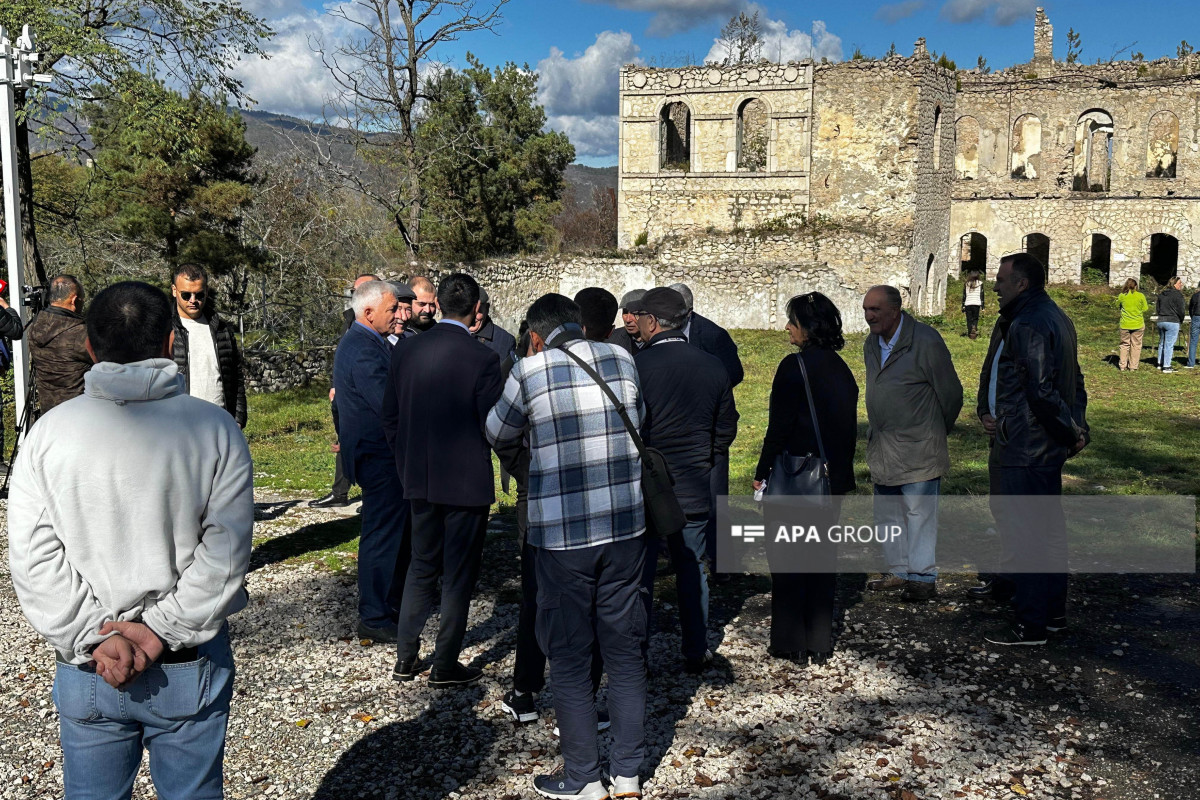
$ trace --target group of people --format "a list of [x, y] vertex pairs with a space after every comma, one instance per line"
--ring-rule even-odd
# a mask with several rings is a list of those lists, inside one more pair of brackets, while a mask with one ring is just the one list
[[[1174, 350], [1184, 321], [1190, 319], [1190, 334], [1185, 369], [1195, 369], [1198, 348], [1200, 344], [1200, 325], [1196, 321], [1200, 311], [1200, 287], [1185, 301], [1183, 293], [1183, 280], [1178, 276], [1172, 276], [1155, 298], [1156, 327], [1160, 338], [1155, 359], [1158, 371], [1169, 374], [1174, 372]], [[1144, 332], [1146, 326], [1145, 315], [1149, 310], [1149, 304], [1136, 279], [1129, 277], [1115, 300], [1120, 312], [1120, 346], [1118, 367], [1122, 371], [1137, 370], [1140, 363]]]
[[[707, 630], [709, 582], [715, 567], [716, 498], [728, 493], [728, 454], [739, 424], [733, 389], [744, 373], [730, 334], [695, 311], [691, 290], [683, 283], [615, 296], [600, 286], [536, 299], [515, 338], [490, 320], [487, 295], [472, 276], [456, 273], [402, 284], [360, 275], [335, 358], [331, 396], [337, 426], [340, 485], [313, 505], [340, 505], [354, 482], [362, 489], [357, 632], [361, 637], [397, 644], [393, 679], [449, 688], [476, 682], [482, 670], [459, 661], [494, 492], [492, 452], [517, 483], [522, 593], [513, 684], [500, 705], [520, 723], [534, 720], [548, 665], [563, 759], [562, 771], [534, 777], [534, 789], [547, 797], [639, 798], [654, 578], [660, 550], [668, 555], [677, 574], [682, 670], [702, 674], [714, 661]], [[239, 391], [199, 376], [197, 364], [222, 362], [216, 323], [200, 321], [207, 283], [183, 271], [173, 279], [174, 308], [162, 292], [137, 282], [118, 284], [99, 293], [87, 315], [85, 348], [97, 363], [85, 374], [83, 395], [52, 409], [32, 430], [14, 470], [9, 527], [13, 581], [26, 616], [58, 653], [54, 698], [60, 712], [67, 797], [83, 796], [83, 788], [127, 797], [145, 743], [155, 783], [164, 796], [220, 797], [221, 758], [233, 670], [225, 619], [243, 606], [254, 510]], [[919, 602], [936, 596], [937, 497], [949, 464], [947, 437], [964, 403], [962, 385], [941, 335], [902, 310], [902, 294], [892, 286], [875, 286], [864, 297], [868, 467], [877, 497], [904, 520], [904, 534], [885, 549], [889, 570], [868, 587]], [[989, 468], [993, 495], [1060, 495], [1062, 466], [1087, 444], [1086, 402], [1073, 325], [1045, 292], [1045, 267], [1020, 252], [1002, 260], [995, 287], [1001, 307], [980, 378], [978, 417], [992, 442]], [[833, 498], [853, 492], [859, 386], [843, 358], [842, 313], [828, 297], [813, 291], [788, 302], [786, 330], [797, 352], [779, 363], [754, 487], [780, 480], [772, 468], [781, 454], [824, 453]], [[832, 653], [834, 575], [773, 571], [770, 654], [795, 663], [823, 663]], [[1066, 575], [986, 575], [972, 595], [1012, 600], [1016, 622], [986, 638], [997, 645], [1038, 645], [1065, 623]], [[1032, 519], [1018, 504], [997, 506], [997, 526], [1007, 547], [1065, 547], [1065, 521], [1051, 514]], [[642, 490], [646, 447], [658, 451], [672, 474], [682, 520], [675, 530], [656, 530]], [[421, 630], [440, 599], [439, 628], [428, 662], [421, 657]], [[71, 438], [53, 435], [60, 422], [71, 430], [97, 430], [98, 440], [83, 454]], [[611, 730], [607, 765], [600, 762], [597, 732]], [[595, 693], [608, 675], [607, 712], [598, 710]], [[176, 363], [182, 327], [188, 365]]]

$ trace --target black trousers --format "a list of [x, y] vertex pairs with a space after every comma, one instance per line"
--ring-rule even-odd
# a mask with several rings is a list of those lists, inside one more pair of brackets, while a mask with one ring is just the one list
[[832, 634], [837, 575], [837, 546], [826, 541], [819, 545], [805, 544], [802, 559], [784, 550], [795, 546], [773, 541], [771, 532], [777, 530], [780, 524], [794, 524], [798, 519], [826, 530], [836, 521], [843, 501], [842, 496], [833, 496], [829, 507], [818, 514], [806, 513], [799, 516], [786, 505], [764, 504], [764, 519], [768, 533], [765, 544], [772, 581], [770, 644], [773, 649], [786, 652], [807, 651], [827, 653], [833, 650]]
[[[335, 455], [335, 475], [331, 490], [334, 495], [338, 497], [347, 497], [352, 484], [345, 475], [342, 456], [340, 450]], [[339, 428], [339, 418], [336, 403], [331, 403], [331, 413], [336, 434]]]
[[379, 629], [392, 629], [396, 627], [406, 574], [409, 568], [411, 549], [409, 531], [409, 504], [404, 498], [391, 453], [365, 453], [356, 458], [355, 467], [363, 493], [361, 521], [362, 527], [358, 550], [359, 618], [365, 625]]
[[978, 326], [981, 309], [981, 306], [973, 305], [964, 306], [966, 318], [968, 333], [974, 332], [978, 330]]
[[448, 668], [457, 663], [467, 625], [470, 600], [479, 575], [488, 511], [488, 506], [469, 507], [430, 503], [424, 500], [410, 500], [412, 527], [412, 558], [405, 584], [398, 628], [398, 659], [414, 658], [419, 654], [421, 634], [438, 594], [437, 581], [442, 578], [439, 632], [431, 665], [436, 668]]
[[[989, 463], [991, 506], [1001, 540], [1001, 565], [1016, 563], [1035, 568], [1037, 572], [1007, 570], [995, 577], [1001, 595], [1010, 593], [1017, 619], [1032, 637], [1043, 637], [1047, 622], [1065, 615], [1068, 589], [1066, 520], [1061, 503], [1062, 485], [1062, 467], [1012, 467], [999, 465], [993, 457]], [[1039, 498], [1033, 501], [1013, 498]]]

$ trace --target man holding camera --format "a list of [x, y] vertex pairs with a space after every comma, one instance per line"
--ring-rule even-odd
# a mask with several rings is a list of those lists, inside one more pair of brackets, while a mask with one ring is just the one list
[[37, 394], [39, 413], [44, 414], [58, 405], [84, 393], [84, 377], [94, 363], [86, 350], [86, 328], [83, 316], [84, 296], [82, 287], [75, 277], [63, 274], [55, 277], [50, 281], [46, 308], [36, 315], [29, 327], [28, 343]]

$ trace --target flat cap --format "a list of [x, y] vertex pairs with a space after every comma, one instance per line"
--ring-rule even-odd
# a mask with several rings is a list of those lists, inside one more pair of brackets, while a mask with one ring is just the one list
[[396, 299], [402, 302], [413, 302], [416, 298], [415, 292], [408, 283], [397, 281], [389, 282], [393, 288]]
[[628, 310], [635, 313], [647, 313], [664, 320], [675, 320], [684, 316], [688, 310], [686, 303], [682, 295], [676, 290], [665, 287], [657, 287], [650, 290], [639, 300], [632, 303]]
[[625, 293], [621, 298], [620, 305], [620, 309], [632, 310], [632, 306], [635, 302], [640, 300], [646, 293], [646, 289], [635, 289]]

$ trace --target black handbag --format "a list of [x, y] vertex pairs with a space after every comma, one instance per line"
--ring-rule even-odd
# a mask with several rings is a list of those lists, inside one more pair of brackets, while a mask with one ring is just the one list
[[768, 479], [764, 495], [775, 497], [809, 497], [814, 504], [825, 504], [831, 493], [828, 464], [807, 372], [803, 359], [797, 354], [818, 447], [818, 456], [811, 453], [799, 456], [791, 455], [785, 450], [775, 457]]
[[642, 459], [642, 488], [647, 526], [652, 534], [662, 537], [682, 531], [686, 524], [686, 516], [673, 489], [674, 481], [664, 457], [658, 450], [646, 446], [631, 421], [624, 405], [598, 373], [577, 355], [562, 347], [562, 351], [572, 358], [599, 386], [615, 407]]

